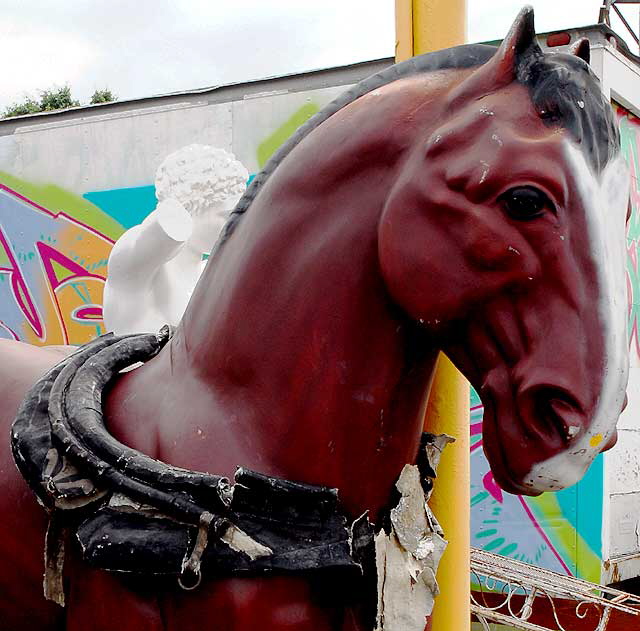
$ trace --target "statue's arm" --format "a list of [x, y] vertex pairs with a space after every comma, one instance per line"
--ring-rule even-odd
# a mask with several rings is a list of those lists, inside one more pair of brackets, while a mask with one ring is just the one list
[[175, 257], [191, 234], [192, 228], [192, 218], [182, 205], [175, 200], [170, 199], [159, 203], [157, 208], [141, 224], [130, 229], [117, 241], [110, 255], [108, 266], [108, 282], [113, 286], [121, 286], [134, 285], [138, 291], [142, 286], [150, 283], [158, 269], [164, 264]]

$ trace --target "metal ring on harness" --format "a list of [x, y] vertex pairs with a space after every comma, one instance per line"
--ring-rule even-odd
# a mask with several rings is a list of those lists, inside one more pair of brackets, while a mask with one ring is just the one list
[[[181, 572], [177, 580], [179, 585], [183, 590], [188, 591], [194, 590], [199, 586], [202, 579], [201, 566], [202, 556], [207, 547], [210, 527], [212, 522], [214, 523], [214, 533], [219, 534], [230, 525], [228, 520], [219, 518], [214, 520], [214, 515], [205, 511], [200, 515], [199, 526], [194, 546], [189, 556], [185, 556], [182, 563]], [[195, 582], [192, 584], [185, 582], [185, 578], [192, 574], [195, 578]]]

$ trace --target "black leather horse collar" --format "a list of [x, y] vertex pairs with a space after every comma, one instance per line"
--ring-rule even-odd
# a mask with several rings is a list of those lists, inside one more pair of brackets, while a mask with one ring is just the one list
[[361, 575], [372, 559], [373, 529], [365, 516], [351, 523], [340, 505], [337, 489], [313, 486], [267, 476], [241, 468], [237, 470], [233, 485], [224, 477], [172, 467], [122, 444], [107, 432], [102, 416], [102, 392], [122, 369], [155, 356], [171, 337], [170, 327], [164, 327], [159, 333], [124, 336], [108, 334], [90, 342], [55, 366], [27, 392], [11, 431], [12, 451], [18, 468], [51, 517], [46, 547], [45, 595], [63, 605], [61, 570], [64, 557], [63, 532], [75, 532], [86, 561], [93, 566], [111, 571], [178, 576], [182, 587], [191, 588], [198, 584], [202, 573], [220, 576], [258, 574], [271, 571], [294, 572], [336, 567]]

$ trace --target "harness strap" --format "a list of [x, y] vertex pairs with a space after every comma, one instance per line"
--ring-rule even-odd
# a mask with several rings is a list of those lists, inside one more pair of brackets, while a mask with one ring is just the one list
[[[196, 589], [199, 585], [202, 579], [201, 566], [202, 556], [205, 551], [208, 544], [209, 532], [211, 524], [214, 520], [214, 515], [208, 512], [203, 512], [200, 517], [200, 522], [194, 546], [189, 556], [185, 556], [182, 563], [181, 573], [178, 579], [178, 583], [183, 590], [190, 591]], [[215, 531], [219, 531], [220, 522], [224, 521], [228, 524], [225, 520], [217, 519]], [[185, 581], [190, 576], [195, 578], [193, 583]]]
[[50, 516], [45, 537], [45, 569], [43, 581], [43, 588], [45, 598], [54, 602], [61, 606], [65, 606], [65, 598], [63, 580], [63, 572], [65, 556], [65, 550], [69, 535], [69, 531], [62, 523], [62, 521], [57, 511], [53, 511]]

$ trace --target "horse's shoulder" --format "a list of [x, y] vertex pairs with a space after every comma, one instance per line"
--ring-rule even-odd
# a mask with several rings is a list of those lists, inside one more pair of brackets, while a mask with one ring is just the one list
[[0, 339], [0, 400], [3, 404], [0, 413], [0, 418], [13, 418], [17, 409], [29, 388], [50, 368], [61, 360], [68, 352], [71, 347], [38, 347], [18, 341]]

